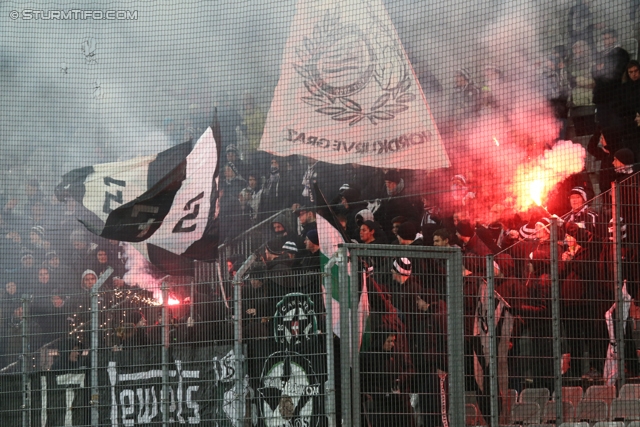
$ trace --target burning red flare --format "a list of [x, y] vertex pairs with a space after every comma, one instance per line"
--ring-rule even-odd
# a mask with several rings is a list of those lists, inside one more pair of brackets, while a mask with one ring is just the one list
[[[174, 295], [169, 295], [167, 303], [167, 305], [172, 306], [178, 305], [181, 304], [181, 301], [173, 296]], [[160, 305], [164, 304], [163, 303], [163, 299], [161, 294], [156, 297], [159, 304]]]
[[545, 184], [543, 180], [540, 179], [532, 181], [529, 188], [531, 198], [538, 206], [542, 206], [542, 198], [543, 192], [545, 188]]
[[539, 206], [543, 205], [547, 192], [554, 188], [556, 184], [568, 176], [582, 170], [586, 153], [583, 147], [570, 141], [559, 141], [552, 148], [545, 151], [544, 155], [529, 162], [518, 165], [512, 184], [512, 190], [516, 197], [516, 209], [525, 210], [534, 203]]

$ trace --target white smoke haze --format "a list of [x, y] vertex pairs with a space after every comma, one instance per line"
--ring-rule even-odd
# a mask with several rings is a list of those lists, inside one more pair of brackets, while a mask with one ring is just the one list
[[[446, 214], [465, 209], [472, 217], [483, 218], [493, 204], [500, 203], [521, 211], [534, 203], [527, 185], [532, 179], [544, 178], [545, 193], [567, 176], [582, 170], [586, 154], [583, 147], [568, 141], [554, 146], [562, 124], [555, 118], [546, 98], [543, 73], [546, 60], [554, 46], [563, 44], [568, 8], [575, 3], [571, 1], [513, 2], [489, 2], [473, 5], [455, 1], [428, 5], [431, 13], [426, 15], [441, 17], [432, 26], [419, 14], [400, 20], [403, 31], [412, 26], [423, 29], [429, 42], [422, 45], [420, 53], [429, 59], [430, 71], [436, 75], [443, 86], [441, 93], [425, 93], [441, 123], [450, 109], [447, 104], [452, 91], [455, 71], [463, 67], [471, 71], [476, 86], [488, 85], [491, 94], [497, 103], [497, 108], [483, 108], [480, 117], [463, 120], [464, 125], [445, 141], [453, 166], [451, 170], [430, 174], [421, 190], [437, 201]], [[476, 199], [470, 204], [461, 207], [450, 193], [451, 179], [456, 174], [464, 175], [471, 191], [476, 192]], [[486, 66], [494, 67], [502, 73], [500, 80], [489, 82], [483, 71]], [[627, 9], [619, 8], [614, 12], [620, 17], [625, 14]], [[575, 156], [571, 161], [567, 156], [556, 154], [573, 152]]]
[[[292, 4], [282, 5], [265, 1], [240, 4], [227, 1], [187, 4], [119, 1], [106, 3], [72, 2], [42, 2], [2, 2], [0, 9], [3, 30], [0, 39], [2, 110], [0, 133], [3, 143], [2, 153], [18, 163], [28, 164], [30, 173], [54, 185], [59, 175], [75, 167], [158, 152], [175, 143], [165, 132], [168, 120], [181, 129], [194, 113], [210, 112], [218, 93], [227, 92], [237, 108], [244, 91], [255, 92], [262, 105], [267, 105], [270, 92], [277, 81], [280, 54], [278, 48], [286, 39], [288, 21], [293, 11]], [[137, 12], [137, 20], [108, 21], [84, 20], [10, 20], [10, 11], [41, 10], [74, 10], [123, 10]]]
[[[282, 52], [295, 11], [295, 1], [254, 0], [250, 2], [225, 1], [184, 3], [128, 1], [94, 2], [5, 1], [0, 4], [0, 77], [1, 139], [0, 158], [14, 173], [40, 179], [45, 189], [52, 189], [61, 174], [76, 167], [158, 152], [177, 142], [171, 128], [181, 137], [197, 115], [206, 118], [225, 92], [232, 107], [240, 111], [242, 95], [250, 91], [264, 110], [268, 108], [279, 74]], [[431, 76], [422, 80], [424, 93], [437, 120], [445, 121], [455, 71], [462, 67], [470, 69], [478, 85], [484, 84], [483, 66], [494, 65], [504, 73], [502, 86], [495, 91], [499, 104], [511, 106], [507, 111], [492, 112], [467, 125], [467, 132], [445, 141], [455, 167], [437, 174], [444, 178], [422, 192], [447, 190], [450, 177], [461, 170], [467, 171], [474, 186], [491, 188], [493, 195], [506, 190], [516, 171], [512, 165], [524, 160], [534, 161], [553, 141], [559, 129], [539, 90], [540, 65], [554, 45], [562, 43], [567, 11], [573, 1], [512, 2], [501, 0], [478, 2], [459, 0], [429, 2], [414, 0], [384, 1], [417, 74]], [[39, 10], [114, 10], [137, 11], [137, 20], [106, 21], [92, 20], [11, 20], [10, 11]], [[626, 1], [594, 1], [591, 9], [604, 26], [613, 26], [626, 38], [629, 32]], [[4, 192], [14, 192], [14, 181], [6, 179]], [[484, 177], [477, 172], [491, 170], [494, 176]], [[494, 136], [501, 143], [498, 148], [493, 142]]]
[[124, 253], [127, 259], [125, 267], [127, 271], [124, 276], [123, 279], [127, 285], [143, 288], [153, 293], [155, 299], [162, 302], [161, 279], [161, 275], [154, 273], [154, 268], [134, 246], [128, 243], [123, 244]]

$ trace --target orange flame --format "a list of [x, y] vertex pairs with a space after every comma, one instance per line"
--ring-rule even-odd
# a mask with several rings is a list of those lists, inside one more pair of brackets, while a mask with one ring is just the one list
[[[167, 302], [167, 305], [172, 306], [178, 305], [182, 302], [176, 298], [172, 295], [169, 295]], [[157, 299], [161, 305], [163, 303], [163, 299], [161, 294], [159, 294]]]
[[515, 208], [521, 210], [527, 210], [533, 203], [542, 207], [547, 192], [554, 188], [556, 184], [572, 174], [582, 170], [586, 152], [580, 144], [575, 144], [570, 141], [559, 141], [550, 149], [546, 150], [543, 155], [525, 163], [518, 164], [511, 186], [512, 192], [516, 197]]
[[538, 206], [542, 206], [542, 195], [545, 187], [545, 183], [542, 179], [537, 179], [530, 183], [529, 189], [531, 198]]

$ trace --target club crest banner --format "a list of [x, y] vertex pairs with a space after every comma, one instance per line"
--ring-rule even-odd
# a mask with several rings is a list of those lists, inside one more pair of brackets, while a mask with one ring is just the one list
[[297, 154], [336, 164], [355, 163], [377, 167], [430, 170], [449, 166], [449, 159], [419, 84], [393, 25], [381, 0], [318, 1], [300, 0], [284, 53], [280, 77], [268, 116], [259, 149], [279, 155]]

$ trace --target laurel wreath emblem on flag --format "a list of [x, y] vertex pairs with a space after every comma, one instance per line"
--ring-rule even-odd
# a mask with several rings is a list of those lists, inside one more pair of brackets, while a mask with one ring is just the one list
[[[327, 11], [322, 21], [315, 25], [311, 37], [305, 37], [301, 48], [295, 50], [300, 63], [292, 64], [297, 73], [304, 78], [304, 84], [310, 95], [300, 98], [303, 102], [317, 108], [315, 112], [330, 116], [332, 120], [348, 122], [351, 127], [366, 118], [371, 124], [376, 125], [380, 121], [393, 120], [397, 115], [409, 109], [409, 103], [416, 99], [412, 91], [412, 79], [404, 63], [401, 48], [386, 41], [391, 39], [390, 34], [384, 34], [372, 43], [364, 33], [355, 26], [343, 25], [340, 21], [339, 10]], [[370, 106], [363, 106], [363, 101], [356, 96], [371, 84], [372, 79], [376, 82], [380, 93]], [[382, 33], [390, 31], [381, 24], [378, 29]]]

